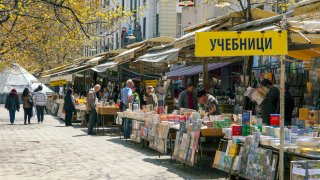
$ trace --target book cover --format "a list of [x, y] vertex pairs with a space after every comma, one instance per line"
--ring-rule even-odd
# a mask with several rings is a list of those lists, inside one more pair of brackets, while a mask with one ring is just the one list
[[243, 111], [242, 114], [242, 125], [250, 125], [251, 123], [252, 111]]

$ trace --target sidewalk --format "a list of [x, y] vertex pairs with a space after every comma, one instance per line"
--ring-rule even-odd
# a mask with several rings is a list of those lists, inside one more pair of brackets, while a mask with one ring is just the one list
[[0, 180], [5, 179], [77, 179], [171, 179], [212, 179], [222, 177], [220, 172], [216, 172], [210, 168], [203, 170], [199, 168], [184, 167], [178, 163], [170, 164], [170, 156], [164, 156], [159, 157], [157, 153], [149, 149], [144, 149], [139, 145], [119, 139], [119, 137], [101, 136], [87, 136], [85, 132], [79, 128], [65, 127], [63, 122], [49, 115], [45, 115], [44, 124], [38, 124], [35, 116], [31, 121], [32, 125], [23, 125], [23, 110], [18, 113], [16, 118], [15, 125], [10, 125], [8, 112], [0, 105]]

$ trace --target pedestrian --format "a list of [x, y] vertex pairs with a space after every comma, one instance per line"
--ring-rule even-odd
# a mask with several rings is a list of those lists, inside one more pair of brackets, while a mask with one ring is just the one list
[[108, 101], [110, 97], [110, 93], [109, 88], [105, 87], [103, 91], [103, 101], [106, 102]]
[[73, 91], [70, 87], [67, 91], [66, 96], [64, 98], [64, 104], [63, 109], [65, 113], [65, 125], [68, 126], [72, 126], [71, 120], [72, 120], [73, 113], [74, 113], [76, 109], [75, 106], [75, 100], [73, 95]]
[[19, 113], [20, 105], [17, 91], [14, 89], [12, 89], [10, 93], [8, 95], [6, 99], [5, 108], [9, 111], [10, 121], [11, 125], [13, 125], [15, 120], [15, 114], [17, 110]]
[[117, 103], [119, 95], [119, 85], [116, 85], [113, 90], [113, 95], [112, 93], [114, 103]]
[[102, 87], [98, 84], [96, 84], [89, 92], [87, 96], [87, 99], [86, 108], [89, 115], [88, 131], [88, 135], [92, 135], [96, 133], [93, 132], [93, 128], [96, 123], [97, 125], [98, 119], [98, 114], [97, 116], [96, 106], [98, 101], [97, 96], [97, 92], [99, 92], [101, 88]]
[[212, 95], [208, 94], [207, 93], [204, 89], [203, 89], [199, 91], [198, 94], [199, 103], [204, 107], [207, 114], [210, 115], [219, 115], [221, 114], [219, 108], [218, 102]]
[[[130, 78], [126, 83], [126, 87], [124, 87], [121, 91], [121, 103], [122, 111], [126, 111], [129, 107], [129, 104], [133, 102], [133, 94], [132, 90], [134, 86], [134, 84], [133, 82]], [[124, 138], [130, 138], [131, 131], [131, 127], [132, 123], [131, 119], [124, 118]]]
[[178, 108], [184, 108], [197, 110], [198, 109], [197, 105], [198, 105], [197, 99], [197, 95], [195, 90], [194, 89], [194, 85], [192, 83], [188, 83], [187, 88], [187, 89], [180, 93], [178, 100]]
[[30, 123], [31, 119], [33, 115], [33, 109], [34, 103], [30, 92], [28, 88], [25, 88], [22, 94], [22, 99], [24, 111], [24, 125], [26, 125], [27, 124], [27, 120], [28, 120], [28, 124], [31, 124]]
[[280, 112], [280, 103], [279, 99], [280, 95], [279, 89], [273, 85], [271, 81], [267, 79], [263, 79], [261, 82], [261, 88], [260, 92], [263, 94], [265, 94], [265, 98], [264, 99], [261, 103], [260, 105], [261, 109], [261, 114], [263, 119], [263, 123], [270, 125], [270, 115], [273, 114], [279, 114]]
[[37, 91], [34, 96], [34, 100], [36, 107], [38, 123], [43, 123], [44, 117], [44, 113], [45, 107], [47, 103], [47, 96], [45, 92], [44, 93], [43, 88], [40, 84], [37, 89]]
[[287, 126], [291, 125], [292, 114], [294, 109], [294, 100], [289, 91], [290, 87], [289, 89], [289, 84], [286, 83], [285, 86], [285, 126]]
[[138, 104], [140, 107], [140, 96], [138, 92], [137, 93], [137, 89], [134, 85], [132, 90], [133, 96], [133, 103]]
[[152, 104], [150, 105], [153, 105], [153, 109], [156, 110], [158, 109], [158, 100], [156, 95], [154, 91], [156, 90], [151, 86], [147, 86], [146, 91], [146, 104], [148, 105]]

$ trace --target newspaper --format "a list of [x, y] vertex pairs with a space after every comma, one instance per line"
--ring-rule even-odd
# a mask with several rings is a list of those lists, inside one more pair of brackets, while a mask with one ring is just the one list
[[255, 101], [259, 106], [262, 103], [265, 98], [265, 96], [261, 93], [259, 88], [257, 89], [251, 88], [253, 87], [248, 87], [244, 95], [249, 98], [253, 101]]

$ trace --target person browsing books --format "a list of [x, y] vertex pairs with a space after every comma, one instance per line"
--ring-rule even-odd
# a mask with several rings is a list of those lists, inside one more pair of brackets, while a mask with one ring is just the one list
[[261, 109], [261, 114], [263, 119], [263, 123], [270, 125], [270, 115], [273, 114], [279, 114], [280, 108], [280, 103], [279, 99], [280, 95], [279, 89], [273, 85], [271, 81], [267, 79], [263, 79], [261, 82], [261, 93], [265, 94], [265, 98], [264, 99], [261, 103], [260, 105]]
[[221, 114], [219, 109], [218, 102], [212, 95], [208, 94], [207, 93], [204, 89], [203, 89], [198, 92], [198, 99], [199, 103], [203, 105], [205, 107], [205, 111], [209, 114], [207, 115], [219, 115]]
[[187, 89], [180, 93], [178, 100], [178, 106], [179, 110], [181, 108], [193, 109], [197, 110], [198, 106], [197, 108], [198, 101], [197, 103], [197, 95], [194, 89], [194, 85], [191, 83], [189, 83], [187, 87]]

